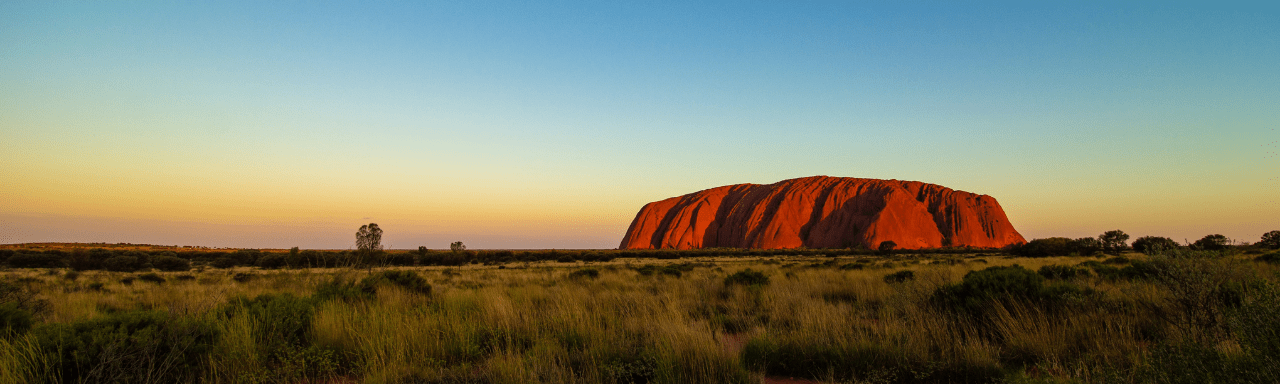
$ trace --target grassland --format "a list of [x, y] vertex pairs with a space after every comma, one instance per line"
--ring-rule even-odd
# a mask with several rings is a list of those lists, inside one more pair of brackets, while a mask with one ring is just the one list
[[751, 383], [788, 378], [835, 383], [949, 382], [1274, 382], [1280, 347], [1277, 266], [1233, 253], [1184, 251], [1158, 256], [1021, 258], [995, 254], [856, 256], [695, 257], [666, 260], [620, 258], [607, 262], [530, 262], [452, 267], [314, 268], [264, 270], [254, 267], [166, 272], [72, 271], [66, 268], [2, 270], [7, 313], [31, 313], [30, 327], [8, 316], [8, 333], [0, 342], [0, 382], [406, 383]]

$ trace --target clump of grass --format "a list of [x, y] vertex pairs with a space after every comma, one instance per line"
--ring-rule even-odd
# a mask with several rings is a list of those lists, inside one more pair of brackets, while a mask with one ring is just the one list
[[432, 287], [426, 280], [416, 273], [411, 271], [389, 270], [391, 271], [383, 271], [367, 277], [361, 281], [360, 285], [365, 291], [376, 292], [376, 286], [380, 284], [389, 284], [398, 286], [412, 292], [424, 295], [430, 295]]
[[251, 273], [240, 272], [242, 273], [237, 273], [232, 276], [232, 280], [240, 283], [244, 283], [251, 280], [256, 276]]
[[903, 270], [891, 274], [885, 275], [882, 279], [887, 283], [893, 284], [896, 283], [901, 283], [915, 279], [915, 273], [910, 270]]
[[756, 286], [763, 286], [769, 284], [769, 278], [763, 273], [749, 268], [735, 273], [725, 278], [724, 283], [726, 286], [731, 285]]
[[165, 278], [155, 273], [147, 273], [137, 276], [138, 280], [147, 282], [156, 283], [158, 284], [167, 282]]
[[594, 279], [599, 277], [600, 273], [597, 269], [588, 268], [586, 269], [582, 269], [571, 272], [566, 276], [570, 279]]

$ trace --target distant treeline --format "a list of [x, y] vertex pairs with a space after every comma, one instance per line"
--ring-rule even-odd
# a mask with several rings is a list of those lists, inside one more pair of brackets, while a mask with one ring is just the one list
[[322, 268], [378, 266], [458, 266], [470, 264], [496, 264], [549, 261], [564, 262], [605, 262], [620, 258], [678, 259], [704, 257], [844, 256], [850, 256], [898, 253], [925, 254], [966, 254], [982, 252], [997, 253], [998, 249], [956, 247], [919, 250], [876, 251], [863, 249], [711, 249], [673, 250], [464, 250], [460, 251], [420, 249], [416, 251], [389, 251], [363, 252], [351, 250], [301, 250], [294, 248], [286, 252], [266, 252], [254, 249], [244, 249], [232, 251], [200, 251], [92, 249], [76, 249], [68, 250], [0, 249], [0, 261], [11, 268], [69, 268], [77, 270], [102, 270], [128, 272], [141, 270], [184, 271], [196, 266], [227, 268], [242, 266], [254, 266], [268, 269], [285, 268]]

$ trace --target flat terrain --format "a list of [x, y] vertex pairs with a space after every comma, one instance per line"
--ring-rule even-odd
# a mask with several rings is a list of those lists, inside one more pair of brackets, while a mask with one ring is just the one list
[[1277, 345], [1264, 331], [1278, 320], [1249, 314], [1276, 313], [1276, 265], [1251, 260], [1254, 256], [1187, 251], [1173, 257], [1144, 255], [1018, 258], [995, 254], [859, 256], [696, 257], [667, 260], [618, 258], [608, 262], [533, 262], [451, 267], [396, 267], [281, 269], [196, 267], [184, 272], [118, 272], [59, 269], [11, 269], [0, 272], [9, 300], [31, 315], [31, 326], [0, 341], [0, 382], [172, 382], [553, 383], [963, 382], [1170, 382], [1172, 378], [1212, 378], [1217, 372], [1177, 372], [1166, 365], [1192, 357], [1225, 367], [1256, 367], [1276, 358], [1258, 354]]

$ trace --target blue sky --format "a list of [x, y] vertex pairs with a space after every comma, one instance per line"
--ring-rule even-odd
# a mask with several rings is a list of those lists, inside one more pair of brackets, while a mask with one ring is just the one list
[[347, 247], [360, 223], [378, 221], [392, 246], [441, 248], [457, 239], [477, 248], [608, 248], [616, 246], [635, 212], [646, 202], [722, 185], [824, 175], [918, 180], [996, 197], [1026, 237], [1091, 236], [1117, 227], [1133, 234], [1196, 238], [1213, 232], [1248, 241], [1279, 227], [1277, 126], [1280, 121], [1280, 16], [1273, 5], [1237, 5], [913, 2], [909, 3], [560, 3], [154, 2], [6, 2], [0, 5], [0, 176], [0, 242], [93, 241], [261, 247]]

